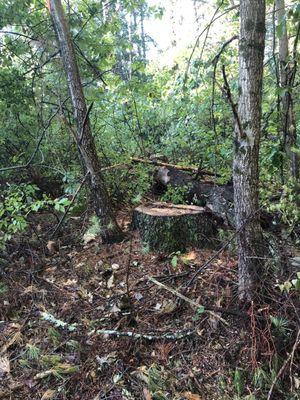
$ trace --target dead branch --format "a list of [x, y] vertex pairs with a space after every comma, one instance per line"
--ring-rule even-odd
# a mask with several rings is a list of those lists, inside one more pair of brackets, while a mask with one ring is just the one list
[[273, 381], [269, 391], [268, 394], [267, 400], [271, 400], [272, 394], [275, 386], [278, 380], [284, 371], [288, 363], [293, 359], [295, 352], [297, 348], [300, 343], [300, 330], [299, 328], [297, 335], [294, 345], [291, 352], [288, 356]]
[[136, 157], [131, 157], [130, 160], [134, 163], [143, 163], [158, 166], [162, 166], [176, 169], [184, 171], [188, 171], [191, 172], [196, 173], [200, 172], [200, 175], [204, 175], [220, 177], [220, 175], [214, 173], [203, 169], [199, 171], [200, 170], [196, 167], [192, 166], [182, 166], [168, 163], [164, 162], [156, 161], [149, 160]]
[[130, 337], [133, 339], [145, 339], [150, 341], [157, 340], [174, 340], [183, 339], [190, 336], [194, 334], [196, 332], [193, 330], [182, 331], [172, 332], [168, 332], [159, 334], [155, 333], [147, 333], [149, 334], [137, 333], [132, 331], [122, 332], [124, 331], [110, 330], [96, 330], [95, 333], [98, 334], [111, 336], [122, 337]]
[[[192, 307], [197, 309], [202, 306], [202, 305], [197, 302], [194, 301], [183, 295], [174, 289], [158, 281], [154, 278], [152, 277], [148, 277], [148, 281], [149, 280], [158, 286], [168, 291], [177, 297], [183, 300], [192, 306]], [[226, 325], [229, 325], [228, 322], [221, 317], [216, 313], [212, 311], [205, 309], [204, 312], [208, 313], [222, 322]]]
[[233, 100], [229, 83], [228, 82], [225, 67], [225, 65], [222, 65], [222, 71], [224, 83], [223, 90], [230, 105], [234, 116], [235, 121], [238, 127], [239, 133], [241, 138], [245, 139], [246, 137], [242, 127], [242, 125], [238, 114], [237, 105]]
[[77, 189], [72, 198], [70, 203], [67, 207], [65, 211], [63, 216], [62, 216], [55, 229], [51, 236], [52, 237], [54, 237], [56, 233], [57, 233], [66, 217], [71, 207], [80, 191], [84, 184], [89, 174], [89, 170], [85, 175], [83, 179]]
[[47, 123], [42, 132], [34, 150], [31, 156], [28, 161], [24, 164], [23, 165], [19, 165], [11, 166], [3, 168], [0, 169], [0, 173], [8, 171], [13, 170], [25, 169], [28, 168], [34, 159], [36, 155], [39, 150], [40, 146], [47, 131], [53, 119], [57, 114], [59, 110], [58, 108], [50, 117], [47, 122]]

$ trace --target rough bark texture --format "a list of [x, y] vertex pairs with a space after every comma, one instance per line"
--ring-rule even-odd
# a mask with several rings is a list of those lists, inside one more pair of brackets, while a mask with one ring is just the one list
[[77, 134], [76, 141], [86, 169], [90, 174], [90, 178], [89, 182], [94, 202], [95, 211], [100, 220], [101, 226], [101, 235], [104, 242], [111, 242], [119, 240], [122, 236], [121, 230], [118, 226], [113, 214], [109, 197], [101, 171], [101, 167], [93, 138], [84, 95], [72, 40], [68, 25], [66, 21], [62, 5], [60, 0], [49, 0], [48, 3], [60, 50], [61, 56], [66, 74], [68, 87], [73, 107], [75, 120], [77, 125]]
[[259, 167], [258, 163], [259, 155], [261, 108], [262, 86], [265, 33], [265, 0], [240, 0], [240, 28], [239, 51], [239, 101], [238, 112], [241, 125], [241, 130], [237, 122], [235, 129], [235, 155], [233, 167], [235, 213], [236, 220], [239, 264], [239, 295], [241, 300], [251, 300], [261, 277], [263, 269], [263, 263], [261, 258], [264, 254], [263, 237], [258, 214], [259, 207], [258, 200]]
[[286, 153], [289, 159], [292, 178], [299, 179], [299, 156], [291, 149], [296, 146], [297, 138], [293, 96], [292, 92], [293, 80], [293, 68], [289, 62], [289, 45], [287, 28], [285, 2], [284, 0], [276, 0], [276, 8], [277, 26], [281, 28], [278, 40], [279, 46], [279, 66], [280, 88], [282, 89], [281, 98], [281, 113], [280, 117], [281, 123], [281, 128], [283, 135], [283, 141]]
[[171, 253], [177, 251], [185, 251], [189, 246], [196, 247], [202, 247], [211, 244], [216, 234], [216, 225], [213, 214], [201, 207], [184, 205], [167, 205], [163, 203], [155, 203], [150, 206], [142, 206], [135, 208], [133, 216], [133, 226], [139, 230], [143, 243], [148, 246], [150, 251], [158, 251], [166, 253]]

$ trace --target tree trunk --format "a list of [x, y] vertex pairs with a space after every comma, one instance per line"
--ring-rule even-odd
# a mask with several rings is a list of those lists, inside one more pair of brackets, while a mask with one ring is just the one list
[[263, 67], [265, 34], [265, 0], [240, 0], [240, 28], [239, 51], [239, 100], [238, 113], [240, 121], [236, 122], [235, 131], [235, 154], [233, 166], [234, 194], [235, 213], [237, 234], [239, 266], [239, 296], [241, 300], [251, 300], [259, 283], [263, 269], [262, 257], [264, 253], [262, 230], [259, 221], [258, 189], [259, 179], [259, 167], [258, 163], [259, 157], [260, 129]]
[[147, 58], [146, 51], [147, 53], [146, 46], [146, 36], [144, 24], [145, 16], [145, 5], [143, 4], [141, 4], [140, 9], [140, 17], [141, 35], [141, 39], [142, 55], [143, 61], [146, 61], [146, 56]]
[[77, 124], [76, 141], [86, 169], [90, 174], [90, 179], [89, 181], [94, 203], [95, 211], [100, 220], [101, 226], [101, 236], [104, 242], [111, 242], [120, 240], [122, 233], [114, 217], [108, 192], [102, 175], [100, 162], [97, 153], [93, 137], [81, 81], [70, 31], [65, 17], [63, 8], [60, 0], [47, 0], [49, 9], [55, 30], [66, 75], [68, 87], [74, 112], [74, 116]]
[[299, 177], [299, 159], [297, 154], [291, 149], [296, 146], [296, 125], [292, 90], [293, 82], [290, 82], [290, 79], [293, 75], [293, 69], [288, 61], [289, 51], [288, 35], [286, 19], [285, 0], [276, 0], [276, 6], [277, 26], [280, 27], [280, 32], [278, 40], [279, 44], [279, 68], [281, 96], [281, 110], [280, 116], [281, 124], [281, 128], [283, 135], [283, 141], [286, 153], [288, 157], [290, 165], [291, 176], [297, 180]]

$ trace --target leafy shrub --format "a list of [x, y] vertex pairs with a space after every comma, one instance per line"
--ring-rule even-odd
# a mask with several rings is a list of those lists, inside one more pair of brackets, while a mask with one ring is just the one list
[[42, 199], [38, 198], [39, 190], [36, 185], [28, 184], [20, 184], [18, 185], [15, 184], [11, 185], [6, 185], [0, 198], [0, 248], [4, 248], [6, 242], [10, 240], [15, 234], [24, 231], [28, 225], [28, 216], [32, 213], [46, 208], [53, 207], [57, 212], [65, 212], [65, 207], [69, 205], [70, 201], [65, 197], [53, 200], [44, 195], [43, 195]]

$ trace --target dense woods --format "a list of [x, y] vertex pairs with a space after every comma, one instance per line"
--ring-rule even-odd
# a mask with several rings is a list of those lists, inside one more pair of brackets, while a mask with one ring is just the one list
[[276, 399], [297, 400], [300, 392], [299, 345], [300, 236], [299, 63], [300, 5], [294, 0], [243, 0], [239, 1], [157, 0], [9, 0], [0, 2], [0, 307], [0, 399], [191, 399]]

